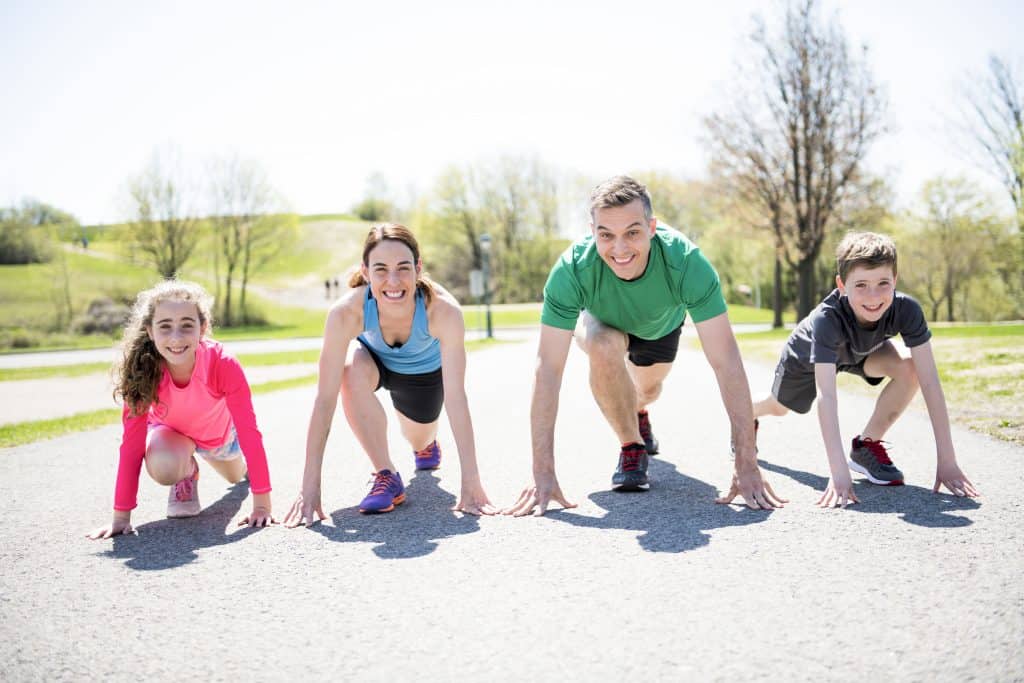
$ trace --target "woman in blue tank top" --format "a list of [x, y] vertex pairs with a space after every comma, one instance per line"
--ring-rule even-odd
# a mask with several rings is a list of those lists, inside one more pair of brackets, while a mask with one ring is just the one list
[[348, 423], [373, 464], [375, 474], [371, 489], [358, 508], [365, 513], [389, 512], [405, 500], [404, 484], [388, 452], [386, 414], [375, 392], [381, 388], [389, 390], [404, 436], [413, 448], [416, 469], [438, 469], [442, 454], [436, 438], [441, 405], [445, 406], [458, 451], [462, 473], [461, 494], [453, 509], [476, 515], [496, 513], [481, 484], [475, 454], [474, 436], [464, 384], [465, 367], [464, 324], [458, 301], [423, 273], [418, 244], [408, 228], [395, 224], [385, 224], [372, 228], [363, 244], [362, 262], [348, 284], [352, 288], [333, 305], [327, 317], [319, 367], [318, 389], [308, 430], [302, 491], [283, 521], [289, 528], [323, 519], [320, 482], [325, 445], [339, 394]]

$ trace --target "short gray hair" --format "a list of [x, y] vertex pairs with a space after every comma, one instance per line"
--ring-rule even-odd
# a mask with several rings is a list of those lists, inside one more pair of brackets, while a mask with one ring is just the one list
[[649, 222], [653, 217], [651, 197], [646, 187], [631, 177], [624, 175], [620, 175], [609, 179], [596, 186], [591, 194], [590, 211], [592, 220], [597, 209], [625, 206], [638, 199], [642, 202], [645, 218]]

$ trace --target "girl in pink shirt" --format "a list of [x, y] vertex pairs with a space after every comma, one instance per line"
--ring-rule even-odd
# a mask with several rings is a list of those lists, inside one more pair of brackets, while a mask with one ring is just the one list
[[93, 540], [131, 532], [130, 513], [135, 506], [142, 462], [155, 482], [170, 486], [167, 517], [188, 517], [200, 514], [197, 485], [199, 474], [196, 453], [231, 483], [239, 483], [248, 474], [253, 495], [253, 512], [239, 523], [260, 527], [275, 522], [271, 515], [270, 480], [262, 438], [256, 424], [249, 386], [239, 363], [216, 342], [206, 338], [211, 322], [211, 298], [199, 285], [171, 279], [139, 294], [124, 334], [123, 357], [117, 368], [115, 396], [123, 399], [123, 434], [115, 491], [113, 522], [88, 534]]

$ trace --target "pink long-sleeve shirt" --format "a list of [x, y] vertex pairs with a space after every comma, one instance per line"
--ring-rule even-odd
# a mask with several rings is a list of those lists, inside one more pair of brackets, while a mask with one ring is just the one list
[[239, 362], [224, 350], [219, 342], [203, 339], [196, 348], [196, 361], [190, 381], [183, 387], [177, 387], [165, 367], [158, 389], [158, 401], [141, 415], [132, 416], [127, 405], [122, 412], [123, 434], [115, 490], [114, 509], [127, 511], [136, 508], [140, 472], [145, 453], [148, 425], [165, 425], [192, 439], [198, 448], [209, 449], [219, 447], [228, 441], [233, 423], [247, 465], [251, 491], [258, 494], [272, 491], [262, 436], [257, 427], [249, 385]]

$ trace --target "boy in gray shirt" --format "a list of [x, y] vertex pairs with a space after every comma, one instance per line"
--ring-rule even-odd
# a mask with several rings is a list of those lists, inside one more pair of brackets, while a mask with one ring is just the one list
[[[903, 485], [903, 474], [894, 466], [881, 440], [920, 387], [928, 409], [937, 447], [937, 471], [933, 492], [943, 485], [958, 496], [978, 496], [978, 492], [958, 466], [951, 438], [948, 414], [930, 343], [931, 334], [920, 306], [913, 298], [896, 291], [897, 261], [895, 244], [885, 235], [864, 232], [847, 234], [837, 249], [837, 288], [795, 328], [782, 351], [770, 396], [753, 404], [756, 430], [758, 417], [769, 415], [783, 416], [790, 410], [806, 414], [817, 396], [821, 431], [831, 472], [829, 483], [817, 504], [824, 507], [859, 502], [853, 489], [849, 468], [867, 477], [873, 484]], [[836, 373], [849, 371], [874, 386], [891, 377], [879, 396], [873, 414], [861, 433], [853, 438], [848, 464], [844, 456], [837, 411]], [[889, 339], [900, 334], [912, 357], [903, 358]]]

